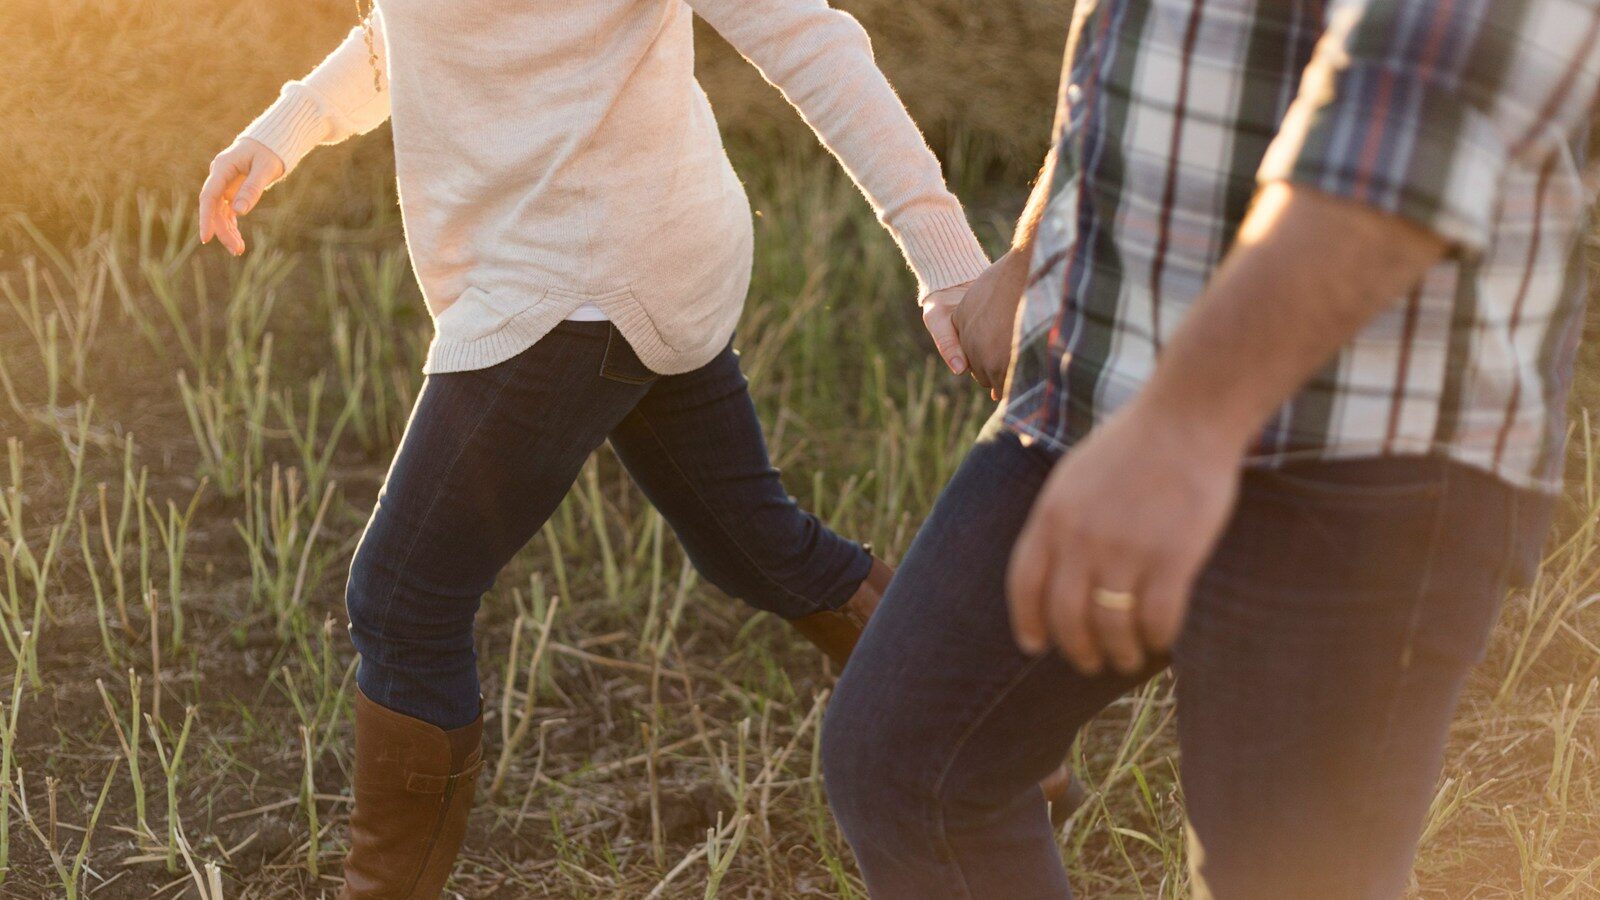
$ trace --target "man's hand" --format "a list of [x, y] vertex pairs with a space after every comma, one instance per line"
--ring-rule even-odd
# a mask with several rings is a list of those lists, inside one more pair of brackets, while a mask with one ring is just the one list
[[980, 385], [990, 389], [991, 397], [997, 401], [1005, 387], [1010, 361], [1016, 312], [1027, 280], [1030, 254], [1025, 250], [1012, 249], [994, 263], [969, 286], [964, 299], [954, 311], [954, 326], [971, 372]]
[[1194, 581], [1224, 528], [1235, 501], [1243, 451], [1236, 443], [1215, 438], [1178, 417], [1135, 402], [1097, 428], [1054, 467], [1012, 552], [1007, 583], [1014, 637], [1025, 652], [1040, 653], [1053, 644], [1083, 673], [1096, 674], [1109, 662], [1118, 672], [1133, 674], [1170, 649], [1180, 631]]
[[1053, 642], [1084, 672], [1098, 672], [1107, 660], [1123, 673], [1142, 669], [1150, 654], [1169, 650], [1179, 633], [1193, 583], [1230, 515], [1246, 450], [1269, 416], [1372, 317], [1410, 291], [1448, 249], [1443, 239], [1392, 215], [1310, 189], [1276, 183], [1263, 187], [1229, 255], [1162, 350], [1155, 372], [1132, 401], [1089, 434], [1055, 466], [1013, 551], [1007, 582], [1015, 635], [1023, 650], [1037, 653]]

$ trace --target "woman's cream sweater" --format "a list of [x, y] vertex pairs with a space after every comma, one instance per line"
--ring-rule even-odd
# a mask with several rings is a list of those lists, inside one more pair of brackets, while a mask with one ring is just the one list
[[710, 105], [694, 77], [691, 9], [701, 15], [785, 94], [854, 178], [903, 249], [924, 293], [972, 280], [987, 263], [956, 199], [946, 190], [938, 162], [874, 61], [869, 39], [853, 18], [816, 0], [378, 0], [370, 43], [360, 27], [304, 79], [286, 84], [279, 100], [243, 132], [277, 152], [291, 170], [314, 147], [368, 131], [392, 116], [400, 201], [412, 260], [437, 331], [424, 370], [431, 373], [485, 368], [518, 354], [585, 303], [599, 307], [653, 370], [670, 375], [701, 366], [725, 345], [740, 313], [752, 264], [752, 224], [746, 195], [726, 156]]

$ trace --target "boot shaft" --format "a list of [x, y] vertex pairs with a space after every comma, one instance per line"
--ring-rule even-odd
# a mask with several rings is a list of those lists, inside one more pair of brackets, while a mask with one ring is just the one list
[[448, 732], [375, 703], [358, 689], [356, 700], [356, 753], [354, 779], [354, 806], [350, 818], [350, 850], [344, 865], [344, 900], [434, 900], [440, 896], [459, 851], [475, 795], [476, 777], [482, 766], [482, 715], [465, 727]]

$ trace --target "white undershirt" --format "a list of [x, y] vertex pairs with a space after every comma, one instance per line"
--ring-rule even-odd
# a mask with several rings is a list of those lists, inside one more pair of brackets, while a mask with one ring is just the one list
[[609, 321], [608, 317], [604, 311], [594, 304], [586, 303], [576, 309], [566, 317], [566, 321], [591, 322], [598, 322]]

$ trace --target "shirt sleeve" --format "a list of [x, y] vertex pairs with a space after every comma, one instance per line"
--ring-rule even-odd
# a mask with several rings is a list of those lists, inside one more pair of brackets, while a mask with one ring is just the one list
[[822, 0], [688, 0], [690, 6], [783, 93], [863, 191], [878, 217], [895, 238], [919, 282], [922, 295], [973, 280], [987, 265], [987, 258], [971, 230], [960, 203], [946, 187], [940, 164], [874, 59], [869, 37], [855, 19]]
[[1260, 182], [1287, 181], [1362, 202], [1430, 229], [1469, 254], [1483, 249], [1489, 240], [1504, 177], [1512, 167], [1538, 167], [1569, 152], [1594, 107], [1600, 70], [1600, 4], [1594, 0], [1345, 0], [1330, 5], [1326, 30], [1302, 79], [1300, 89], [1259, 169]]
[[386, 50], [381, 14], [376, 8], [371, 12], [370, 29], [357, 25], [333, 51], [303, 79], [292, 81], [283, 86], [278, 99], [240, 134], [258, 141], [276, 153], [291, 172], [316, 145], [337, 143], [349, 137], [370, 132], [390, 116]]

